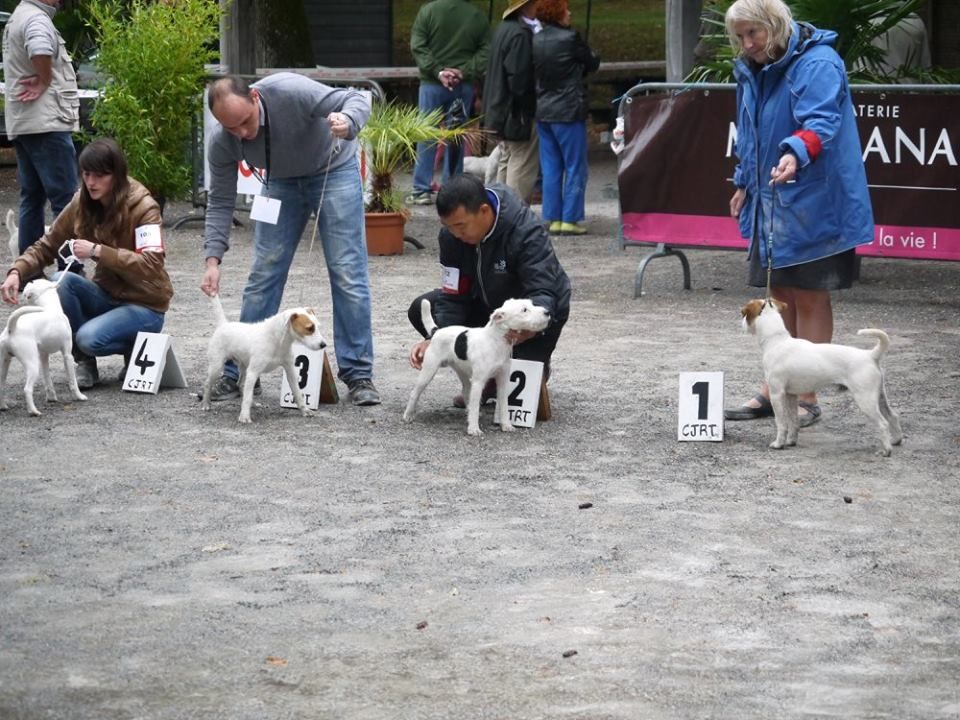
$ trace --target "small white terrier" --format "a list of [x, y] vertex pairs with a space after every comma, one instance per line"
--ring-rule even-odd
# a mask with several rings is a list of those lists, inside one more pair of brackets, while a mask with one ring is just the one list
[[12, 209], [8, 209], [5, 219], [5, 223], [8, 234], [8, 248], [11, 262], [20, 256], [19, 249], [19, 244], [18, 227], [16, 223], [15, 214]]
[[741, 309], [743, 328], [757, 336], [761, 348], [763, 369], [775, 415], [777, 435], [769, 447], [780, 450], [786, 445], [796, 445], [798, 434], [798, 395], [815, 392], [827, 386], [840, 385], [848, 388], [858, 406], [879, 428], [882, 447], [878, 454], [889, 457], [893, 445], [901, 444], [902, 434], [898, 416], [890, 407], [886, 397], [881, 359], [889, 347], [889, 338], [884, 331], [877, 329], [860, 329], [857, 334], [876, 338], [877, 345], [869, 350], [827, 343], [814, 343], [790, 336], [780, 315], [787, 305], [776, 300], [754, 299]]
[[[8, 208], [5, 218], [5, 224], [8, 234], [8, 247], [11, 263], [20, 256], [19, 248], [19, 231], [16, 219], [16, 214], [14, 210]], [[49, 232], [50, 226], [45, 226], [45, 232]]]
[[208, 373], [203, 391], [202, 408], [209, 411], [212, 385], [220, 375], [224, 362], [231, 358], [241, 367], [242, 387], [242, 399], [239, 423], [250, 423], [254, 389], [257, 379], [264, 373], [282, 366], [296, 403], [304, 417], [310, 414], [303, 397], [295, 370], [292, 348], [293, 341], [299, 341], [312, 350], [321, 350], [327, 345], [319, 330], [319, 322], [314, 309], [304, 307], [282, 311], [271, 317], [257, 323], [232, 322], [227, 320], [218, 296], [213, 296], [211, 300], [218, 326], [210, 339], [208, 349]]
[[514, 430], [507, 411], [507, 396], [512, 345], [506, 334], [511, 330], [540, 332], [548, 326], [550, 318], [546, 310], [527, 299], [510, 299], [492, 313], [486, 326], [479, 328], [452, 326], [438, 329], [432, 317], [429, 300], [424, 299], [421, 304], [422, 322], [432, 340], [426, 351], [418, 379], [403, 415], [404, 422], [412, 422], [420, 395], [441, 367], [450, 366], [460, 378], [468, 412], [467, 433], [474, 436], [482, 434], [479, 424], [480, 403], [483, 387], [490, 378], [495, 377], [497, 382], [497, 409], [498, 421], [503, 431]]
[[26, 377], [24, 388], [26, 406], [30, 414], [36, 416], [42, 415], [34, 403], [33, 390], [38, 378], [42, 376], [48, 402], [58, 400], [49, 370], [49, 355], [56, 352], [62, 353], [69, 388], [74, 399], [84, 401], [88, 398], [78, 388], [75, 366], [72, 354], [72, 336], [70, 324], [60, 305], [55, 283], [44, 279], [37, 279], [27, 284], [20, 299], [26, 306], [15, 310], [8, 319], [6, 327], [0, 337], [0, 410], [8, 409], [5, 397], [5, 386], [11, 358], [16, 357], [24, 366]]

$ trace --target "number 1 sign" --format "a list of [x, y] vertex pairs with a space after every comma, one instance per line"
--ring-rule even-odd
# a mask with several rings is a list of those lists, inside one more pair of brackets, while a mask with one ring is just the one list
[[723, 441], [723, 372], [681, 372], [679, 378], [679, 408], [678, 441]]

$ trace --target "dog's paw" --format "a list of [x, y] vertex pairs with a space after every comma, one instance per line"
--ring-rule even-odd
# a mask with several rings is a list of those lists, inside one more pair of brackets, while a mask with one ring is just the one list
[[88, 397], [81, 392], [77, 392], [77, 393], [73, 395], [74, 399], [78, 401], [87, 401]]
[[405, 423], [409, 423], [412, 422], [414, 417], [413, 413], [409, 413], [405, 412], [404, 413], [402, 417], [402, 421]]
[[883, 457], [890, 457], [892, 453], [892, 447], [890, 448], [882, 448], [876, 452], [876, 455]]
[[315, 414], [313, 413], [315, 412], [310, 409], [305, 407], [300, 409], [300, 410], [302, 417], [310, 417]]
[[251, 418], [249, 414], [241, 414], [238, 418], [238, 422], [242, 424], [251, 424], [252, 422]]
[[475, 437], [483, 435], [483, 431], [479, 427], [471, 428], [468, 427], [467, 434], [471, 436], [475, 436]]
[[503, 432], [512, 432], [516, 430], [515, 426], [511, 424], [507, 423], [503, 423], [499, 426]]
[[33, 408], [29, 410], [29, 414], [33, 416], [38, 417], [42, 416], [42, 414], [37, 408]]
[[779, 450], [784, 448], [784, 443], [778, 440], [774, 440], [769, 444], [769, 448]]

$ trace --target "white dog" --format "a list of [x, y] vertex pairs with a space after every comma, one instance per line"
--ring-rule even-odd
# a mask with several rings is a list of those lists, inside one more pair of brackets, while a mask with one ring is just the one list
[[5, 219], [5, 223], [8, 234], [8, 246], [11, 262], [20, 256], [19, 249], [19, 244], [18, 227], [16, 223], [14, 210], [8, 209]]
[[227, 320], [218, 296], [213, 296], [211, 300], [218, 325], [210, 340], [208, 348], [208, 373], [203, 391], [202, 408], [209, 411], [212, 384], [219, 377], [225, 360], [232, 359], [241, 367], [243, 390], [239, 423], [250, 423], [254, 388], [258, 378], [264, 373], [282, 366], [298, 407], [304, 417], [310, 414], [302, 395], [295, 369], [292, 348], [293, 341], [299, 341], [312, 350], [321, 350], [327, 345], [319, 330], [319, 322], [314, 309], [304, 307], [282, 311], [258, 323], [231, 322]]
[[76, 400], [83, 401], [87, 399], [81, 392], [77, 384], [75, 365], [72, 355], [72, 336], [70, 324], [60, 305], [55, 283], [44, 279], [37, 279], [27, 284], [21, 296], [21, 301], [28, 306], [15, 310], [8, 319], [7, 325], [0, 337], [0, 410], [8, 409], [5, 397], [5, 386], [11, 358], [16, 357], [24, 366], [26, 377], [24, 388], [26, 406], [31, 415], [41, 415], [33, 400], [33, 390], [39, 375], [43, 378], [47, 402], [56, 401], [57, 397], [49, 370], [49, 354], [61, 351], [71, 393]]
[[460, 378], [468, 412], [467, 431], [469, 435], [480, 435], [479, 414], [481, 396], [484, 385], [493, 376], [497, 382], [497, 413], [502, 431], [514, 430], [507, 411], [507, 395], [512, 345], [506, 334], [511, 330], [540, 332], [549, 324], [549, 312], [527, 299], [510, 299], [492, 313], [486, 326], [479, 328], [452, 326], [438, 329], [432, 317], [429, 300], [424, 299], [421, 304], [422, 322], [432, 340], [426, 351], [419, 376], [404, 413], [403, 420], [408, 423], [413, 419], [420, 396], [441, 366], [451, 366]]
[[749, 302], [741, 310], [744, 328], [757, 336], [761, 348], [763, 370], [770, 392], [770, 399], [775, 414], [777, 434], [770, 447], [776, 449], [796, 444], [798, 433], [798, 395], [815, 392], [830, 385], [840, 385], [849, 389], [861, 411], [879, 427], [882, 447], [878, 454], [890, 456], [893, 445], [901, 444], [902, 434], [898, 416], [890, 407], [886, 397], [881, 359], [889, 347], [889, 337], [880, 329], [861, 329], [857, 334], [876, 338], [877, 345], [869, 350], [827, 343], [813, 343], [790, 336], [781, 317], [785, 304], [775, 300], [769, 301], [757, 299]]
[[[16, 214], [13, 209], [8, 209], [5, 218], [5, 224], [8, 234], [8, 248], [11, 262], [19, 257], [19, 231], [16, 219]], [[50, 226], [45, 226], [45, 232], [49, 232]]]

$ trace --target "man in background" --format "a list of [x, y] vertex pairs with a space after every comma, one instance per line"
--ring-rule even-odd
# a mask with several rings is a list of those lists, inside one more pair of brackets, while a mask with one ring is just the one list
[[[44, 234], [44, 208], [48, 199], [55, 217], [69, 203], [78, 187], [78, 169], [72, 133], [79, 129], [79, 100], [75, 70], [62, 38], [51, 21], [60, 4], [59, 0], [22, 0], [15, 8], [4, 29], [2, 47], [6, 86], [5, 119], [7, 135], [12, 139], [17, 157], [20, 194], [18, 250], [22, 253]], [[32, 278], [22, 278], [24, 284]]]
[[[420, 73], [418, 105], [421, 110], [429, 112], [440, 108], [448, 122], [465, 122], [470, 115], [474, 97], [473, 82], [481, 78], [486, 67], [490, 36], [489, 22], [482, 11], [469, 0], [432, 0], [420, 8], [411, 30], [411, 50]], [[406, 198], [407, 204], [428, 205], [433, 203], [433, 174], [437, 148], [436, 143], [418, 143], [413, 180], [413, 192]], [[463, 157], [459, 146], [450, 143], [445, 150], [442, 183], [449, 177], [463, 172]]]
[[499, 142], [499, 160], [496, 181], [512, 188], [521, 199], [528, 200], [536, 182], [539, 169], [539, 144], [535, 124], [536, 98], [532, 52], [532, 37], [540, 28], [540, 23], [536, 20], [537, 0], [510, 0], [503, 16], [503, 20], [494, 32], [486, 74], [483, 97], [483, 125], [494, 133]]

